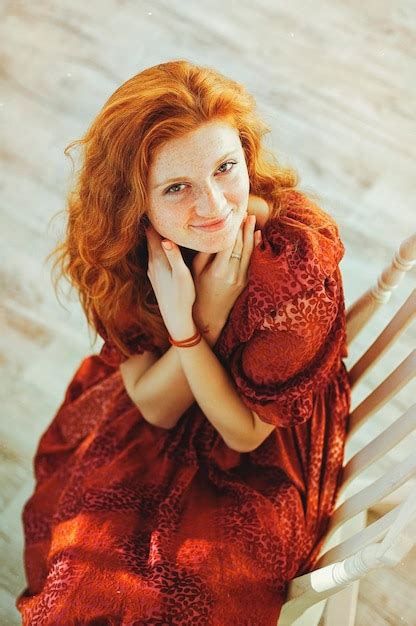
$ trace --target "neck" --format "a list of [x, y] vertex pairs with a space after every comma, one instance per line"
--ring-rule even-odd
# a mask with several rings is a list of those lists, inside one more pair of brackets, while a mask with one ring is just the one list
[[181, 246], [179, 246], [184, 260], [189, 269], [191, 266], [193, 259], [196, 255], [198, 251]]

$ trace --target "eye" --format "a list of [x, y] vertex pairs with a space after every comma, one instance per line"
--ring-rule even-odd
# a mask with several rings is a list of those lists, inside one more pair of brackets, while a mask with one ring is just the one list
[[[171, 193], [171, 190], [179, 187], [183, 185], [179, 184], [175, 184], [168, 188], [165, 192], [165, 194], [167, 194]], [[177, 192], [173, 192], [174, 195]]]
[[[231, 164], [232, 166], [236, 165], [237, 162], [233, 161], [228, 161], [221, 165], [219, 169], [223, 167], [225, 165]], [[231, 167], [231, 168], [225, 171], [223, 171], [223, 173], [227, 173], [233, 169], [233, 167]]]
[[[221, 173], [226, 174], [227, 174], [231, 171], [232, 171], [234, 165], [238, 164], [237, 163], [236, 161], [227, 161], [222, 164], [218, 169], [219, 170], [225, 166], [231, 164], [232, 167], [226, 170], [222, 170]], [[164, 193], [169, 195], [178, 195], [176, 194], [181, 192], [179, 191], [175, 192], [170, 190], [180, 187], [184, 185], [179, 183], [173, 185], [166, 189]]]

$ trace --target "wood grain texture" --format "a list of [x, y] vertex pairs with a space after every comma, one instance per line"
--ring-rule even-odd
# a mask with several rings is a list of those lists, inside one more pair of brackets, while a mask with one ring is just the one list
[[[21, 554], [23, 543], [20, 514], [33, 486], [32, 461], [38, 440], [61, 403], [67, 384], [84, 355], [100, 350], [99, 342], [93, 346], [75, 293], [63, 308], [56, 299], [51, 283], [50, 266], [43, 262], [63, 229], [63, 219], [50, 220], [65, 206], [65, 195], [70, 186], [71, 162], [62, 154], [66, 144], [83, 134], [108, 97], [123, 82], [146, 67], [171, 59], [186, 58], [196, 63], [210, 65], [248, 86], [272, 132], [266, 140], [281, 162], [295, 167], [301, 175], [301, 188], [320, 194], [322, 207], [336, 217], [347, 250], [342, 266], [347, 304], [370, 286], [400, 243], [415, 228], [414, 193], [416, 72], [414, 52], [416, 8], [414, 2], [302, 0], [283, 1], [259, 0], [184, 2], [177, 0], [100, 0], [64, 2], [13, 0], [0, 5], [2, 50], [0, 110], [1, 129], [0, 168], [1, 183], [0, 230], [2, 236], [0, 272], [1, 307], [0, 362], [1, 371], [0, 472], [1, 499], [0, 542], [0, 623], [9, 626], [20, 623], [13, 601], [25, 585]], [[395, 570], [377, 572], [361, 584], [357, 624], [410, 624], [415, 611], [415, 552]], [[405, 333], [364, 382], [356, 397], [369, 391], [408, 354], [416, 342], [416, 331], [413, 325]], [[354, 361], [416, 283], [415, 269], [355, 344], [347, 363]], [[408, 407], [415, 394], [415, 387], [403, 389], [391, 410], [379, 412], [357, 436], [356, 447]], [[415, 448], [415, 441], [401, 443], [371, 471], [374, 478]]]

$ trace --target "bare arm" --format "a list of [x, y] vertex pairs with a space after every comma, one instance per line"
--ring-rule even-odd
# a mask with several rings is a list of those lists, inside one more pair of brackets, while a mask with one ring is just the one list
[[[173, 428], [181, 416], [195, 401], [194, 396], [184, 372], [176, 349], [172, 346], [159, 360], [155, 355], [148, 353], [147, 357], [141, 355], [132, 357], [120, 365], [120, 370], [127, 393], [140, 410], [144, 418], [153, 425], [168, 429]], [[209, 346], [213, 348], [222, 330], [222, 327], [204, 335]]]
[[[211, 349], [216, 342], [221, 331], [217, 331], [204, 336], [201, 342], [192, 348], [177, 348], [173, 345], [158, 361], [152, 353], [132, 357], [120, 365], [120, 369], [128, 395], [138, 407], [146, 421], [158, 427], [169, 429], [173, 428], [183, 413], [197, 400], [202, 410], [230, 448], [240, 452], [248, 452], [258, 447], [275, 427], [264, 422], [242, 402], [228, 374]], [[196, 327], [188, 332], [190, 336], [196, 331]], [[202, 386], [201, 380], [205, 381]]]
[[[255, 412], [249, 410], [239, 397], [234, 385], [228, 374], [211, 349], [219, 337], [221, 330], [209, 334], [198, 344], [190, 348], [177, 348], [173, 346], [154, 363], [155, 356], [148, 352], [148, 358], [153, 359], [153, 365], [146, 370], [144, 355], [132, 357], [120, 365], [127, 392], [146, 420], [153, 425], [168, 429], [173, 428], [181, 416], [196, 400], [207, 417], [230, 448], [240, 452], [248, 452], [258, 447], [276, 427], [262, 421]], [[190, 328], [189, 336], [195, 332], [196, 328]], [[143, 359], [139, 366], [136, 359]]]
[[[196, 400], [204, 414], [221, 436], [228, 447], [238, 452], [249, 452], [257, 448], [275, 428], [274, 425], [263, 422], [241, 399], [233, 380], [203, 337], [199, 344], [186, 348], [176, 347], [183, 370]], [[193, 320], [191, 319], [188, 326], [184, 331], [184, 336], [193, 336], [197, 330]]]

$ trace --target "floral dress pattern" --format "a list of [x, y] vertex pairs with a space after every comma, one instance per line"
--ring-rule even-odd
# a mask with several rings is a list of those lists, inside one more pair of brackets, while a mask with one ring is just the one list
[[[252, 253], [247, 286], [235, 303], [213, 352], [230, 375], [244, 403], [275, 428], [257, 449], [247, 454], [230, 450], [195, 401], [170, 431], [149, 424], [126, 393], [118, 366], [124, 358], [106, 339], [104, 328], [97, 328], [105, 341], [100, 353], [84, 357], [68, 386], [62, 404], [40, 440], [34, 459], [36, 486], [23, 511], [27, 586], [15, 601], [25, 626], [122, 625], [275, 626], [291, 579], [313, 569], [338, 492], [350, 404], [350, 388], [343, 357], [347, 356], [344, 299], [339, 263], [345, 251], [334, 222], [318, 230], [320, 215], [306, 195], [294, 190], [287, 195], [286, 220], [270, 219], [263, 228], [263, 241]], [[129, 328], [126, 335], [135, 354], [154, 349], [143, 329]], [[298, 228], [300, 222], [312, 228]]]

